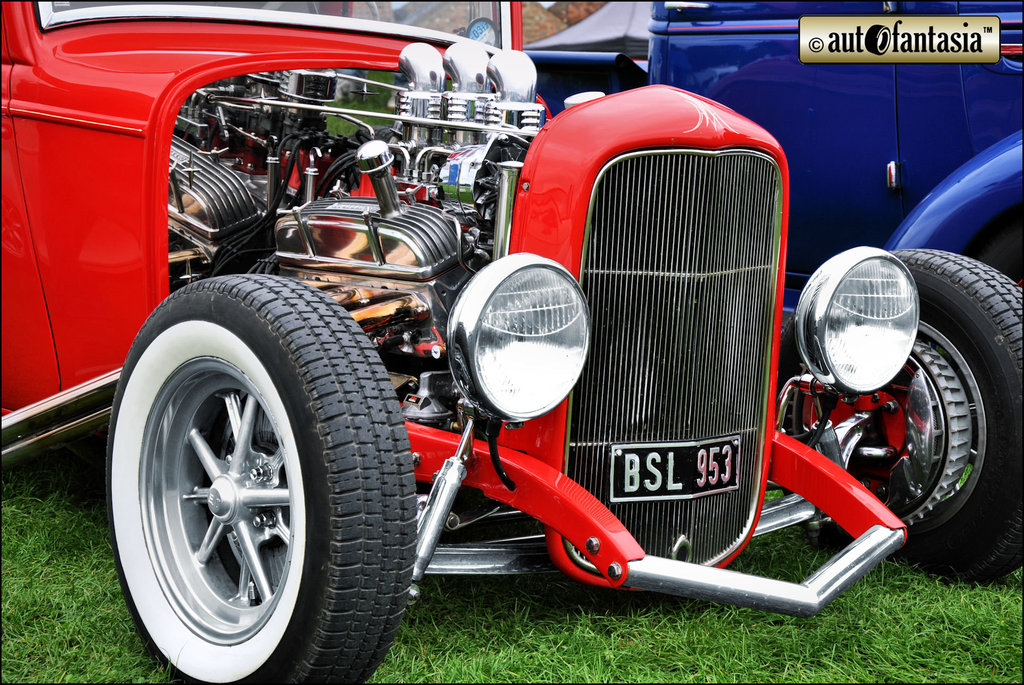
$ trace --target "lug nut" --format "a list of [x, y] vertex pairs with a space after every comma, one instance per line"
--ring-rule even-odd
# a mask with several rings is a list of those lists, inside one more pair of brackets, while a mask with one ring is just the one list
[[253, 481], [262, 481], [269, 480], [272, 476], [272, 470], [267, 464], [260, 464], [250, 470], [250, 476]]
[[276, 525], [276, 516], [271, 512], [262, 512], [255, 516], [252, 521], [252, 525], [257, 528], [268, 528]]

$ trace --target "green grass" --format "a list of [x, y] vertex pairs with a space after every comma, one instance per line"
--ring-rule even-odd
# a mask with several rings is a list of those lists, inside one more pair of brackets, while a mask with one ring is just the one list
[[[365, 87], [368, 94], [362, 95], [358, 94], [364, 86], [358, 83], [353, 83], [356, 95], [341, 97], [329, 104], [332, 106], [349, 109], [356, 109], [368, 112], [377, 112], [393, 114], [395, 109], [394, 102], [395, 92], [390, 89], [381, 87], [375, 88], [367, 84]], [[346, 136], [351, 135], [361, 127], [333, 115], [327, 115], [327, 129], [330, 134], [336, 136]], [[370, 70], [363, 77], [386, 84], [394, 85], [395, 73], [386, 71]], [[390, 123], [390, 120], [375, 120], [375, 124]]]
[[[391, 653], [373, 679], [378, 682], [619, 682], [1020, 682], [1022, 677], [1022, 572], [990, 585], [949, 583], [895, 562], [886, 562], [815, 617], [802, 619], [645, 593], [608, 591], [579, 585], [556, 574], [521, 577], [428, 577], [421, 586], [423, 598], [409, 610]], [[2, 682], [167, 682], [172, 678], [147, 658], [121, 598], [107, 537], [102, 470], [65, 452], [3, 473], [2, 546]], [[789, 580], [800, 580], [829, 556], [806, 545], [801, 530], [789, 530], [757, 539], [732, 568]]]

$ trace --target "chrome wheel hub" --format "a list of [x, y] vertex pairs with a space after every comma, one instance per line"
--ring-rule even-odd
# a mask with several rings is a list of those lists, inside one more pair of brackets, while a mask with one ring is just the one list
[[962, 356], [945, 338], [925, 324], [921, 324], [918, 341], [909, 361], [916, 370], [908, 391], [907, 412], [908, 456], [900, 460], [892, 471], [887, 505], [916, 530], [925, 530], [940, 524], [961, 507], [967, 498], [957, 496], [971, 491], [984, 459], [986, 421], [976, 380]]
[[141, 459], [143, 530], [154, 571], [175, 612], [198, 636], [215, 643], [236, 644], [250, 638], [272, 615], [291, 561], [291, 494], [279, 430], [254, 384], [237, 368], [221, 359], [199, 358], [178, 368], [157, 394], [147, 424]]
[[234, 523], [234, 517], [238, 508], [239, 496], [234, 482], [229, 476], [223, 475], [216, 478], [210, 489], [208, 497], [208, 505], [213, 516], [223, 523], [228, 524]]

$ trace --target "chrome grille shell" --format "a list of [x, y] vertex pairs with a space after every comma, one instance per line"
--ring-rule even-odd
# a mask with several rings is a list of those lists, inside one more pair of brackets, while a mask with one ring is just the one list
[[[713, 565], [725, 559], [749, 536], [759, 501], [764, 459], [782, 215], [782, 179], [777, 163], [765, 153], [740, 148], [718, 151], [671, 149], [633, 152], [614, 157], [597, 175], [589, 206], [580, 281], [591, 307], [593, 332], [590, 356], [571, 398], [565, 472], [603, 502], [618, 517], [649, 554], [668, 557], [681, 546], [689, 549], [688, 561]], [[734, 434], [743, 436], [739, 489], [695, 499], [610, 503], [609, 462], [613, 443], [660, 443], [699, 440]], [[567, 546], [571, 557], [585, 567], [590, 564]]]

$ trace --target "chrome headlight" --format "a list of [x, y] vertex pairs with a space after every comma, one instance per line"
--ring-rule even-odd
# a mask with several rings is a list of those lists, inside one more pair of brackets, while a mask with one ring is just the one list
[[489, 415], [509, 421], [520, 421], [540, 416], [557, 406], [569, 393], [580, 375], [589, 346], [590, 328], [589, 308], [577, 282], [565, 268], [551, 260], [530, 254], [521, 253], [508, 256], [491, 263], [474, 276], [459, 295], [452, 310], [448, 326], [449, 363], [458, 386], [469, 401]]
[[876, 248], [858, 247], [839, 254], [827, 261], [811, 276], [798, 302], [794, 323], [800, 356], [817, 379], [843, 393], [867, 393], [880, 388], [892, 379], [905, 362], [915, 341], [919, 318], [919, 300], [913, 277], [901, 261], [889, 253]]

